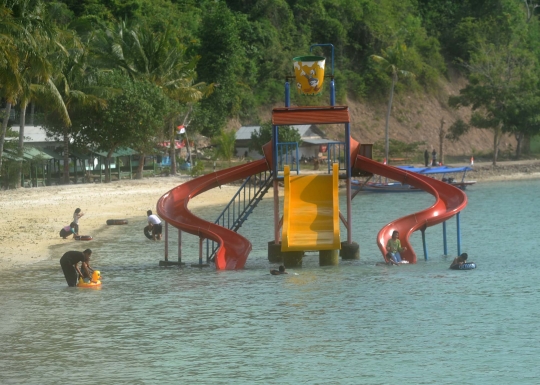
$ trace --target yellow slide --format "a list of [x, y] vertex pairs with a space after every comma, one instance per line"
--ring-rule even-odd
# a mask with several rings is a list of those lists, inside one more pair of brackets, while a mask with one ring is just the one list
[[289, 167], [285, 165], [284, 176], [285, 189], [282, 240], [282, 251], [327, 250], [341, 249], [340, 236], [338, 183], [338, 164], [334, 163], [332, 175], [313, 175], [291, 176]]

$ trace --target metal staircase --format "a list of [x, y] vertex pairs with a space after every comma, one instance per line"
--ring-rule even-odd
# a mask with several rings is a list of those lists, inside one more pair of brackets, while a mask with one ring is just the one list
[[[239, 229], [270, 188], [273, 180], [271, 171], [267, 171], [252, 175], [246, 179], [229, 203], [218, 217], [214, 223], [227, 228], [235, 232]], [[213, 261], [215, 253], [218, 248], [218, 243], [206, 238], [206, 262]]]

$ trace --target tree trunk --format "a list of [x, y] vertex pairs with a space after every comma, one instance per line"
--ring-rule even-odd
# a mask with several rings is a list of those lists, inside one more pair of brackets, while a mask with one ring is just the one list
[[170, 126], [170, 130], [169, 131], [170, 135], [169, 140], [170, 138], [170, 147], [169, 151], [171, 167], [170, 165], [170, 174], [172, 175], [176, 175], [177, 173], [176, 155], [175, 138], [175, 129], [173, 120], [171, 119], [170, 123], [169, 121]]
[[139, 163], [137, 167], [136, 175], [136, 179], [142, 179], [143, 177], [143, 171], [145, 159], [145, 155], [144, 153], [140, 153], [139, 158]]
[[6, 104], [5, 113], [0, 134], [0, 174], [1, 176], [2, 164], [2, 159], [4, 147], [5, 138], [7, 129], [8, 122], [11, 110], [11, 104], [12, 103], [8, 102]]
[[[24, 146], [24, 134], [25, 126], [26, 110], [27, 104], [23, 102], [20, 107], [21, 107], [20, 116], [19, 141], [18, 146], [18, 152], [20, 157], [22, 158]], [[21, 187], [22, 176], [23, 170], [23, 162], [22, 160], [18, 162], [18, 172], [16, 184], [16, 188]]]
[[393, 97], [394, 89], [396, 81], [396, 76], [394, 73], [392, 76], [392, 82], [389, 99], [386, 118], [385, 131], [385, 159], [388, 165], [390, 163], [389, 156], [389, 122], [391, 111], [393, 101]]
[[519, 132], [515, 134], [516, 142], [517, 140], [516, 151], [516, 160], [518, 160], [521, 158], [522, 146], [524, 135], [522, 132]]
[[446, 135], [446, 131], [444, 129], [444, 124], [446, 123], [444, 119], [441, 119], [441, 125], [439, 131], [439, 162], [444, 165], [444, 140]]
[[496, 166], [497, 164], [498, 153], [499, 149], [499, 145], [502, 134], [502, 130], [500, 126], [494, 129], [493, 130], [494, 134], [493, 163], [492, 161], [493, 166]]
[[32, 126], [34, 126], [34, 115], [35, 107], [35, 103], [32, 101], [30, 105], [31, 105], [30, 118], [30, 122], [28, 123]]
[[69, 134], [68, 127], [64, 125], [63, 134], [64, 134], [63, 159], [64, 164], [63, 165], [63, 182], [64, 184], [68, 184], [70, 183], [69, 174], [69, 164], [70, 160], [69, 153]]
[[105, 168], [105, 182], [111, 182], [110, 159], [111, 160], [112, 155], [117, 147], [118, 147], [118, 145], [114, 145], [109, 151], [107, 154]]

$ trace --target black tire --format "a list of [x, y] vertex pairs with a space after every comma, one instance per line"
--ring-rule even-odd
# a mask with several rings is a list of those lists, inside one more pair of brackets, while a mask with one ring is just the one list
[[80, 236], [75, 236], [75, 240], [84, 241], [88, 241], [93, 240], [93, 237], [89, 235], [84, 235]]
[[128, 224], [128, 221], [124, 219], [110, 219], [106, 221], [107, 226], [108, 225], [124, 225]]

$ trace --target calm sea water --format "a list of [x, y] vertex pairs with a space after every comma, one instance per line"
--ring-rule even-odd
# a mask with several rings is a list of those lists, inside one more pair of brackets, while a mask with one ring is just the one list
[[[423, 193], [358, 195], [354, 201], [354, 240], [361, 245], [361, 261], [342, 261], [338, 267], [319, 267], [317, 254], [306, 256], [303, 268], [291, 270], [288, 276], [271, 276], [267, 270], [277, 267], [267, 262], [266, 245], [272, 231], [272, 199], [264, 200], [241, 231], [255, 244], [244, 271], [216, 271], [212, 268], [158, 268], [158, 260], [163, 259], [163, 242], [153, 243], [142, 236], [145, 217], [126, 226], [106, 227], [87, 243], [64, 243], [54, 250], [55, 258], [25, 268], [0, 272], [0, 384], [381, 384], [538, 384], [540, 376], [540, 314], [539, 273], [536, 235], [540, 230], [537, 205], [540, 181], [479, 184], [468, 190], [469, 204], [461, 216], [462, 248], [479, 267], [472, 271], [448, 270], [452, 257], [443, 257], [442, 226], [426, 230], [429, 259], [424, 262], [420, 232], [413, 236], [413, 245], [419, 256], [419, 264], [398, 267], [376, 266], [382, 260], [374, 241], [378, 230], [392, 219], [425, 208], [433, 202], [431, 196]], [[66, 250], [88, 247], [94, 250], [93, 265], [101, 270], [104, 280], [102, 290], [68, 289], [57, 261]], [[184, 234], [184, 262], [198, 262], [198, 238]], [[448, 221], [449, 254], [457, 254], [455, 220]], [[199, 214], [211, 220], [222, 210], [209, 207]], [[176, 243], [170, 245], [174, 256]]]

